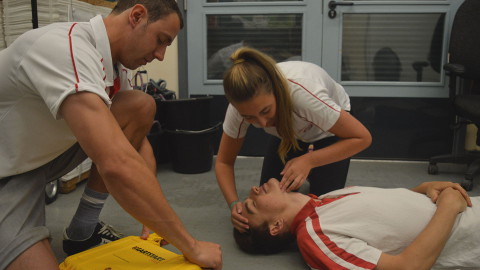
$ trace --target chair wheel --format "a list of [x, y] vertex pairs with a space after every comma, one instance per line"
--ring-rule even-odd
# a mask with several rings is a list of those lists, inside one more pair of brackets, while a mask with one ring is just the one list
[[438, 166], [434, 164], [429, 164], [428, 169], [428, 174], [434, 175], [438, 174]]
[[472, 180], [468, 180], [466, 179], [462, 181], [461, 186], [467, 191], [471, 191], [473, 188], [473, 182]]

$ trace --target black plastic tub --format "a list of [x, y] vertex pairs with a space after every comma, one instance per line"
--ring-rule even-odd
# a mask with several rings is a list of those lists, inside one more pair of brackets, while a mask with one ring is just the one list
[[212, 127], [202, 130], [192, 131], [194, 130], [165, 130], [168, 135], [168, 139], [170, 148], [169, 155], [173, 171], [186, 174], [194, 174], [206, 172], [211, 170], [214, 152], [213, 141], [215, 134], [221, 127], [221, 122]]

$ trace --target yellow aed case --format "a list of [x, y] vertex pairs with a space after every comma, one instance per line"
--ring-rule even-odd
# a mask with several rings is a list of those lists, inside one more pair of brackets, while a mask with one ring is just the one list
[[96, 247], [74, 255], [67, 257], [64, 262], [59, 265], [61, 270], [132, 270], [136, 269], [143, 270], [157, 269], [176, 270], [202, 270], [199, 266], [189, 262], [183, 256], [162, 248], [159, 244], [162, 238], [155, 234], [151, 234], [146, 241], [137, 236], [130, 236]]

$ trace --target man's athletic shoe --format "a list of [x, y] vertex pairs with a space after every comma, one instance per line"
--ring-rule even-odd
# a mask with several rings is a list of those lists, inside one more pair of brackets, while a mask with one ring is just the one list
[[68, 238], [65, 228], [64, 232], [63, 249], [66, 254], [71, 255], [84, 251], [93, 247], [108, 243], [119, 239], [124, 237], [124, 235], [116, 231], [112, 226], [108, 225], [101, 221], [97, 225], [92, 235], [88, 238], [84, 240], [72, 240]]

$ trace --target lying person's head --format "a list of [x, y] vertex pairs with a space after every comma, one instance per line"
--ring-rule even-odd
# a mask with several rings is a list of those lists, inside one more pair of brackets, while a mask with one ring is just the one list
[[234, 228], [234, 238], [237, 244], [241, 250], [247, 253], [252, 254], [273, 254], [278, 253], [288, 247], [291, 242], [295, 239], [293, 234], [289, 232], [284, 232], [276, 235], [272, 235], [267, 222], [258, 227], [250, 226], [250, 229], [243, 233]]
[[243, 208], [242, 215], [248, 219], [249, 229], [243, 234], [234, 228], [234, 238], [240, 249], [248, 253], [255, 254], [269, 254], [278, 253], [288, 246], [295, 238], [290, 229], [292, 223], [294, 218], [298, 212], [305, 204], [309, 200], [308, 196], [296, 192], [288, 193], [280, 189], [278, 180], [272, 178], [260, 187], [252, 187], [249, 197], [243, 201]]

